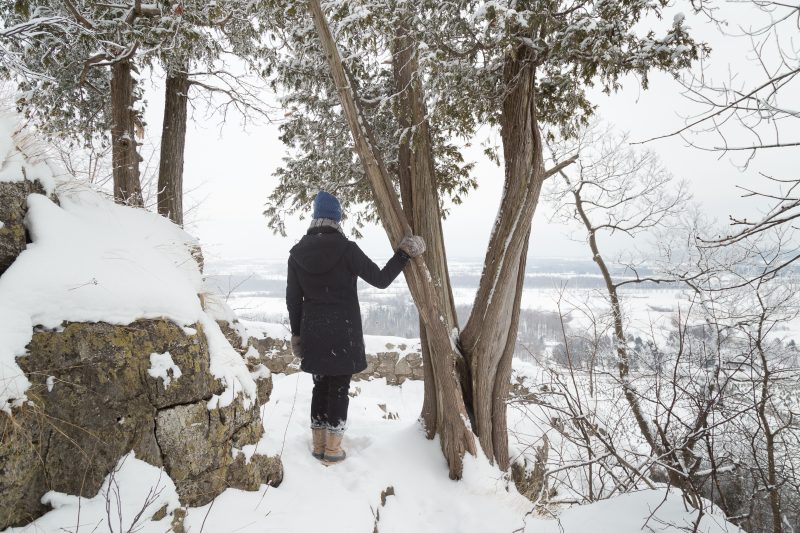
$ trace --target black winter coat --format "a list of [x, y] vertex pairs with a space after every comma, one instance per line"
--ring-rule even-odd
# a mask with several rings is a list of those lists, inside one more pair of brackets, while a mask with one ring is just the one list
[[300, 335], [303, 371], [321, 375], [341, 375], [358, 373], [367, 368], [360, 310], [357, 292], [357, 277], [378, 288], [387, 288], [400, 273], [410, 257], [399, 249], [382, 270], [367, 257], [355, 242], [350, 241], [333, 227], [312, 228], [291, 250], [288, 265], [286, 298], [292, 335]]

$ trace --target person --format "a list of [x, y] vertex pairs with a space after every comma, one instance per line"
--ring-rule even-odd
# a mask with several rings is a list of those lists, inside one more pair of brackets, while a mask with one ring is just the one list
[[382, 269], [366, 256], [356, 243], [347, 239], [340, 226], [342, 211], [339, 201], [332, 195], [323, 191], [316, 195], [313, 205], [313, 218], [306, 234], [290, 251], [288, 263], [286, 298], [291, 330], [291, 344], [294, 355], [301, 359], [301, 369], [313, 376], [311, 408], [312, 456], [329, 465], [345, 460], [346, 454], [341, 445], [346, 425], [349, 400], [349, 386], [352, 375], [367, 367], [356, 281], [359, 277], [371, 285], [383, 289], [392, 283], [410, 259], [425, 252], [425, 243], [420, 236], [406, 236], [395, 253]]

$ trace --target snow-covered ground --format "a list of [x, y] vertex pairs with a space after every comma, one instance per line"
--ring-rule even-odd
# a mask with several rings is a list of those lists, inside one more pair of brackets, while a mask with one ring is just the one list
[[[237, 497], [237, 526], [229, 530], [305, 532], [322, 530], [327, 523], [330, 532], [372, 531], [376, 511], [381, 510], [377, 528], [381, 533], [400, 532], [559, 532], [572, 532], [621, 533], [641, 531], [649, 515], [662, 501], [664, 494], [654, 492], [629, 495], [617, 503], [567, 510], [554, 518], [530, 515], [533, 505], [517, 492], [512, 481], [483, 458], [466, 457], [463, 480], [451, 482], [438, 442], [427, 440], [417, 419], [422, 405], [423, 383], [409, 380], [401, 386], [387, 386], [383, 379], [354, 383], [351, 388], [350, 412], [345, 442], [349, 457], [342, 465], [324, 467], [310, 455], [308, 420], [312, 379], [306, 373], [288, 376], [274, 375], [275, 385], [272, 398], [262, 411], [267, 435], [259, 445], [259, 452], [282, 455], [286, 474], [283, 484], [260, 495], [247, 495], [254, 506], [249, 509], [241, 492]], [[680, 531], [657, 523], [659, 519], [681, 526], [689, 525], [679, 497], [670, 497], [650, 525], [656, 531]], [[220, 528], [232, 519], [223, 512], [215, 513], [212, 507], [207, 524], [216, 517]], [[208, 508], [190, 511], [190, 524], [197, 524]], [[389, 487], [393, 487], [394, 495], [387, 497], [385, 507], [380, 508], [381, 493]], [[709, 521], [704, 531], [725, 531]]]
[[[422, 400], [422, 382], [407, 381], [401, 386], [389, 386], [382, 380], [354, 383], [351, 389], [350, 415], [344, 444], [349, 458], [342, 464], [326, 467], [310, 455], [308, 420], [311, 386], [310, 375], [299, 373], [288, 376], [276, 375], [271, 400], [262, 407], [266, 437], [243, 453], [279, 454], [283, 460], [286, 478], [278, 488], [265, 486], [255, 493], [228, 489], [207, 506], [189, 509], [185, 522], [187, 532], [238, 533], [374, 532], [375, 525], [380, 533], [504, 533], [521, 532], [550, 533], [633, 533], [648, 531], [676, 533], [692, 529], [693, 517], [677, 494], [658, 490], [633, 493], [589, 505], [553, 509], [546, 515], [532, 513], [532, 504], [518, 493], [508, 477], [481, 458], [466, 457], [463, 481], [451, 481], [437, 441], [427, 441], [417, 420]], [[147, 507], [135, 530], [142, 533], [162, 533], [168, 530], [171, 516], [152, 522], [150, 516], [165, 505], [170, 513], [175, 507], [174, 486], [164, 473], [128, 455], [111, 483], [107, 483], [96, 498], [80, 500], [51, 492], [46, 498], [58, 508], [24, 528], [10, 529], [5, 533], [39, 533], [109, 531], [106, 501], [111, 501], [112, 531], [126, 531], [145, 503]], [[717, 516], [706, 515], [698, 531], [712, 533], [741, 531]], [[119, 493], [123, 520], [118, 519], [116, 503]], [[391, 486], [393, 494], [385, 496], [385, 505], [381, 505], [381, 495]]]

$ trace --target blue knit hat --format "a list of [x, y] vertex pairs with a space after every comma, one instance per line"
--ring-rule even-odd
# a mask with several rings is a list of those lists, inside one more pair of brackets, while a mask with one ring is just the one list
[[342, 211], [340, 203], [336, 197], [324, 191], [320, 191], [315, 198], [313, 206], [313, 218], [321, 218], [330, 219], [338, 222], [341, 221], [342, 215]]

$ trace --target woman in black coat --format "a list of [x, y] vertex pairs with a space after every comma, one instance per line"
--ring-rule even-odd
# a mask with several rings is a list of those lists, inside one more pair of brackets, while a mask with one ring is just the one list
[[378, 288], [387, 288], [400, 273], [409, 259], [423, 253], [426, 247], [420, 237], [405, 237], [393, 256], [382, 269], [369, 259], [356, 243], [347, 239], [340, 228], [341, 207], [336, 197], [321, 191], [315, 198], [313, 220], [307, 234], [291, 249], [288, 264], [286, 298], [290, 321], [293, 353], [302, 359], [301, 369], [313, 375], [314, 386], [311, 405], [312, 455], [328, 464], [338, 462], [346, 458], [341, 443], [346, 423], [349, 400], [348, 393], [351, 375], [362, 371], [367, 367], [357, 289], [358, 277]]

